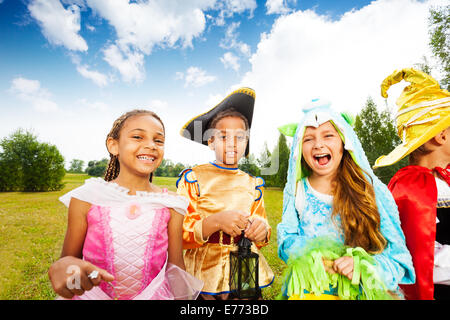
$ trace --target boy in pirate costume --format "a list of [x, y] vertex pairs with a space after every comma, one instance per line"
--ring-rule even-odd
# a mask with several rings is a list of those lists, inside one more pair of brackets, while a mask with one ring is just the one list
[[403, 80], [410, 82], [396, 102], [399, 107], [396, 119], [398, 132], [403, 142], [390, 153], [377, 159], [373, 168], [392, 165], [408, 155], [410, 164], [397, 172], [388, 185], [398, 206], [402, 226], [406, 239], [407, 246], [412, 256], [416, 275], [416, 284], [402, 286], [407, 299], [450, 299], [450, 163], [450, 92], [441, 89], [437, 81], [423, 72], [409, 68], [395, 71], [382, 82], [381, 95], [386, 98], [388, 87]]
[[185, 217], [183, 228], [183, 242], [185, 250], [184, 258], [187, 271], [205, 282], [200, 299], [230, 299], [229, 277], [230, 273], [230, 251], [235, 249], [244, 229], [245, 236], [253, 242], [251, 250], [259, 254], [259, 284], [260, 288], [270, 285], [274, 277], [273, 272], [258, 249], [268, 244], [271, 229], [268, 223], [264, 206], [263, 193], [264, 179], [253, 177], [238, 169], [238, 162], [243, 155], [248, 156], [249, 152], [248, 138], [252, 120], [255, 97], [254, 91], [249, 88], [242, 88], [233, 92], [211, 110], [196, 117], [186, 123], [181, 132], [184, 137], [207, 146], [215, 152], [215, 161], [183, 170], [177, 183], [178, 193], [189, 199], [188, 212]]

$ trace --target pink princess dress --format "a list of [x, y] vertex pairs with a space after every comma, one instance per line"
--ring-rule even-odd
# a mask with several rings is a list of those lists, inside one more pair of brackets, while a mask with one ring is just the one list
[[72, 197], [92, 204], [87, 216], [88, 227], [83, 248], [83, 259], [105, 270], [114, 275], [115, 280], [109, 283], [103, 282], [98, 286], [72, 299], [90, 299], [99, 300], [122, 299], [147, 300], [196, 299], [203, 286], [203, 282], [176, 266], [167, 262], [168, 250], [168, 224], [171, 215], [169, 208], [184, 216], [188, 203], [187, 199], [181, 196], [169, 194], [166, 188], [162, 193], [138, 192], [134, 195], [128, 195], [129, 190], [112, 182], [107, 182], [100, 178], [90, 178], [81, 186], [60, 197], [60, 201], [68, 207]]

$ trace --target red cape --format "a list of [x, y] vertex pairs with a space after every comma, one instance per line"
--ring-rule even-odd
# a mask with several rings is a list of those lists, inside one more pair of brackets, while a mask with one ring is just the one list
[[433, 271], [434, 265], [434, 244], [436, 236], [436, 221], [437, 189], [435, 179], [430, 169], [418, 166], [408, 166], [399, 170], [390, 181], [388, 187], [391, 192], [398, 206], [401, 224], [406, 240], [406, 244], [412, 256], [416, 277], [416, 283], [411, 285], [400, 285], [404, 291], [406, 299], [423, 300], [432, 300], [434, 296]]

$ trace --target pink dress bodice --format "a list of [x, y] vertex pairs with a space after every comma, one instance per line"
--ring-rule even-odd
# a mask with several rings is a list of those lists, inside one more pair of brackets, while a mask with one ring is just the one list
[[171, 215], [170, 207], [177, 213], [184, 214], [188, 204], [187, 200], [177, 195], [169, 194], [166, 189], [161, 193], [138, 192], [134, 195], [129, 195], [127, 189], [97, 178], [91, 178], [82, 186], [69, 192], [59, 199], [68, 207], [72, 197], [91, 203], [91, 207], [87, 214], [87, 222], [88, 226], [83, 247], [83, 259], [111, 273], [115, 278], [111, 283], [101, 282], [100, 286], [86, 292], [81, 296], [75, 296], [74, 299], [154, 299], [195, 298], [203, 284], [183, 270], [174, 265], [167, 264], [168, 248], [168, 225]]
[[112, 207], [92, 206], [88, 213], [88, 228], [83, 249], [83, 255], [84, 259], [106, 270], [115, 276], [115, 280], [109, 285], [105, 282], [101, 284], [101, 289], [113, 298], [124, 299], [130, 299], [141, 292], [154, 278], [165, 264], [167, 256], [168, 238], [167, 227], [171, 212], [166, 208], [156, 209], [148, 208], [144, 205], [128, 204], [120, 207]]

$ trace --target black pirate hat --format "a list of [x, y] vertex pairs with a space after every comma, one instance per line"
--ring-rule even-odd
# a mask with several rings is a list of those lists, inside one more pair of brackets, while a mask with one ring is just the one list
[[[212, 109], [193, 118], [186, 123], [181, 130], [180, 134], [184, 137], [207, 146], [208, 144], [208, 137], [204, 137], [204, 134], [208, 128], [210, 121], [219, 113], [228, 109], [232, 108], [239, 112], [247, 119], [249, 128], [250, 130], [252, 121], [255, 99], [255, 93], [253, 89], [244, 87], [236, 90], [231, 93]], [[248, 142], [244, 156], [248, 156], [249, 152], [249, 144]]]

